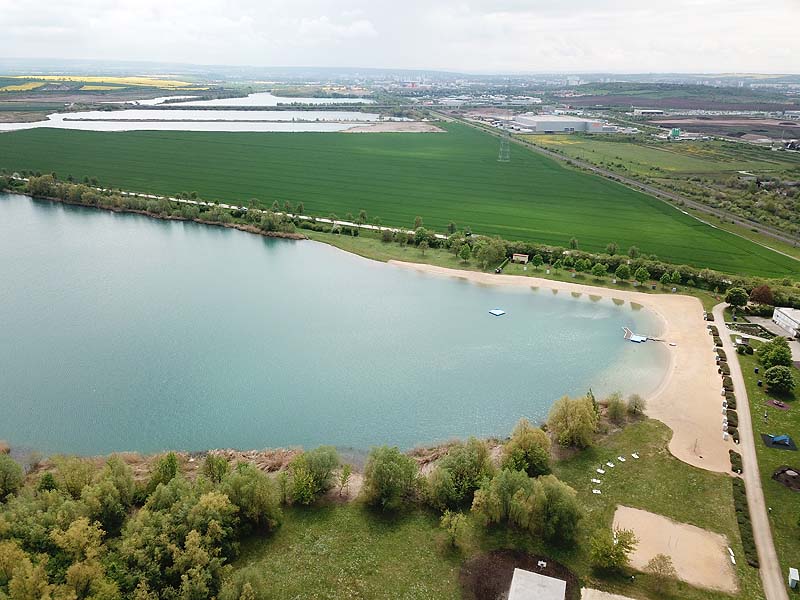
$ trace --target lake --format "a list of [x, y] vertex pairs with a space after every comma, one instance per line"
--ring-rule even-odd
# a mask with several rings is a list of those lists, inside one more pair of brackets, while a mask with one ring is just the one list
[[[668, 365], [668, 353], [660, 343], [633, 344], [622, 339], [623, 325], [648, 336], [660, 334], [661, 322], [649, 311], [607, 300], [541, 290], [485, 287], [454, 278], [439, 278], [354, 256], [320, 243], [271, 239], [232, 230], [34, 201], [21, 195], [0, 195], [0, 439], [42, 451], [93, 454], [125, 450], [248, 448], [327, 444], [364, 449], [383, 442], [404, 448], [460, 437], [506, 435], [521, 416], [540, 422], [560, 395], [617, 390], [644, 394], [658, 387]], [[494, 307], [508, 312], [500, 318], [488, 314]]]

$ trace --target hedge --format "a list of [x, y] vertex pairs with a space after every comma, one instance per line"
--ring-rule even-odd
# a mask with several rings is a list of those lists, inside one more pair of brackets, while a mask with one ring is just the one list
[[734, 504], [742, 542], [746, 559], [749, 565], [755, 568], [759, 567], [758, 557], [753, 535], [748, 504], [747, 506], [746, 491], [744, 481], [737, 477], [732, 480], [733, 486], [733, 494]]
[[718, 356], [719, 356], [722, 361], [727, 361], [727, 357], [726, 352], [722, 349], [717, 347], [716, 352]]
[[728, 376], [724, 376], [723, 379], [723, 388], [727, 391], [733, 391], [733, 384], [732, 379]]
[[720, 337], [718, 336], [714, 336], [714, 340], [715, 346], [720, 347], [722, 347], [722, 341]]
[[722, 362], [718, 364], [718, 369], [720, 373], [726, 376], [729, 376], [731, 372], [727, 362]]
[[713, 314], [711, 313], [707, 313], [706, 316], [706, 320], [709, 321], [713, 322], [715, 320]]
[[738, 473], [743, 473], [743, 467], [742, 458], [739, 453], [731, 449], [729, 450], [729, 454], [731, 465], [731, 471]]
[[738, 415], [736, 411], [729, 408], [726, 412], [726, 418], [727, 416], [729, 426], [734, 427], [738, 427]]
[[715, 336], [719, 336], [719, 332], [718, 328], [714, 325], [712, 325], [708, 326], [708, 328], [711, 333], [711, 335]]

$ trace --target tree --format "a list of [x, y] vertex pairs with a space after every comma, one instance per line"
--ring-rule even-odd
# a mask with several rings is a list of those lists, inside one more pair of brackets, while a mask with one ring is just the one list
[[278, 201], [276, 200], [274, 200], [271, 206], [271, 211], [274, 212], [279, 212], [280, 210], [280, 206]]
[[465, 263], [467, 263], [471, 256], [471, 247], [467, 244], [463, 244], [458, 251], [458, 255], [461, 260]]
[[481, 486], [475, 493], [471, 510], [484, 525], [510, 521], [515, 496], [519, 499], [527, 496], [532, 489], [533, 481], [524, 472], [507, 469], [503, 469], [493, 477], [485, 479]]
[[614, 242], [610, 242], [606, 247], [606, 253], [612, 256], [614, 256], [618, 251], [618, 247], [616, 243]]
[[429, 248], [429, 244], [426, 240], [422, 240], [419, 244], [418, 247], [424, 257], [426, 250], [430, 249]]
[[770, 305], [774, 306], [775, 302], [774, 295], [770, 287], [766, 285], [763, 285], [752, 288], [749, 298], [752, 302], [760, 304]]
[[592, 268], [592, 274], [595, 278], [600, 279], [606, 275], [607, 271], [607, 265], [600, 263], [596, 263]]
[[764, 369], [768, 369], [775, 366], [780, 366], [791, 367], [793, 363], [791, 350], [786, 339], [780, 336], [778, 336], [767, 342], [762, 345], [758, 352], [760, 362]]
[[664, 272], [659, 280], [662, 286], [668, 287], [672, 283], [672, 279], [669, 273], [668, 272]]
[[296, 208], [297, 215], [298, 214], [302, 215], [304, 212], [304, 204], [303, 202], [299, 202]]
[[287, 200], [284, 203], [284, 212], [288, 214], [290, 214], [293, 212], [293, 208], [291, 202]]
[[533, 264], [534, 268], [538, 270], [538, 268], [542, 266], [544, 262], [544, 260], [541, 254], [537, 254], [532, 257], [531, 262]]
[[578, 240], [574, 237], [572, 237], [569, 241], [569, 248], [575, 250], [579, 249], [578, 248]]
[[239, 463], [233, 471], [224, 479], [220, 489], [238, 509], [239, 516], [253, 527], [268, 530], [274, 529], [279, 523], [281, 519], [281, 513], [276, 485], [268, 476], [251, 464], [245, 463]]
[[456, 547], [459, 541], [462, 537], [467, 527], [467, 520], [465, 515], [460, 512], [453, 512], [446, 510], [443, 514], [440, 520], [440, 527], [446, 532], [448, 543], [451, 547]]
[[477, 249], [476, 256], [483, 269], [497, 266], [505, 259], [507, 250], [505, 242], [498, 238], [490, 238], [486, 239], [481, 239]]
[[160, 484], [165, 484], [170, 482], [178, 473], [179, 465], [177, 455], [173, 452], [169, 452], [158, 459], [152, 472], [150, 481], [147, 488], [152, 491]]
[[505, 444], [503, 451], [502, 468], [523, 471], [529, 476], [534, 477], [550, 473], [550, 441], [546, 433], [539, 428], [534, 427], [524, 418], [518, 422], [513, 431], [510, 440]]
[[416, 481], [418, 469], [416, 462], [411, 458], [400, 452], [397, 447], [383, 446], [371, 449], [365, 468], [365, 476], [363, 492], [366, 503], [371, 506], [378, 507], [384, 510], [395, 511], [401, 508], [404, 501], [412, 496], [416, 488]]
[[637, 416], [643, 414], [646, 407], [646, 403], [644, 399], [638, 394], [631, 394], [628, 399], [628, 411], [630, 415]]
[[420, 227], [415, 229], [414, 238], [414, 243], [418, 245], [422, 243], [423, 241], [427, 241], [428, 233], [424, 227]]
[[295, 456], [290, 463], [289, 468], [292, 480], [293, 494], [293, 499], [297, 502], [304, 504], [310, 504], [333, 486], [333, 473], [340, 463], [339, 455], [332, 446], [322, 446], [316, 449]]
[[634, 246], [629, 247], [628, 252], [628, 257], [632, 259], [636, 259], [639, 255], [639, 251], [638, 247], [634, 245]]
[[748, 301], [748, 294], [742, 287], [732, 287], [728, 289], [725, 300], [731, 307], [737, 308], [744, 307]]
[[345, 488], [348, 487], [352, 472], [352, 467], [348, 462], [342, 466], [342, 468], [338, 478], [339, 494], [341, 496]]
[[356, 222], [359, 224], [363, 224], [367, 223], [368, 218], [367, 216], [367, 212], [363, 209], [361, 209], [357, 218]]
[[61, 490], [67, 493], [74, 499], [80, 498], [83, 488], [90, 483], [95, 470], [89, 462], [76, 457], [69, 458], [60, 456], [53, 458], [53, 462], [56, 468], [55, 476]]
[[783, 366], [774, 366], [766, 370], [764, 374], [764, 378], [770, 391], [780, 394], [789, 393], [793, 391], [795, 387], [795, 382], [793, 376], [791, 367]]
[[577, 494], [575, 490], [565, 483], [560, 481], [553, 475], [546, 475], [534, 480], [532, 492], [528, 499], [530, 521], [527, 525], [527, 529], [541, 536], [549, 543], [564, 545], [573, 542], [576, 536], [579, 523], [583, 515], [577, 499]]
[[572, 399], [565, 395], [552, 406], [548, 419], [548, 429], [553, 432], [559, 444], [563, 446], [574, 446], [580, 448], [588, 447], [591, 443], [597, 426], [597, 415], [590, 400], [586, 397]]
[[637, 269], [634, 274], [634, 278], [642, 285], [650, 279], [650, 273], [646, 268], [642, 266]]
[[10, 494], [16, 493], [22, 485], [24, 478], [23, 471], [20, 465], [7, 454], [0, 453], [0, 503]]
[[629, 280], [631, 276], [631, 272], [630, 267], [626, 264], [620, 264], [617, 268], [615, 272], [615, 276], [618, 280], [625, 281]]
[[457, 228], [455, 223], [451, 221], [450, 223], [449, 221], [447, 228], [448, 234], [452, 235], [456, 232]]
[[484, 442], [471, 436], [466, 443], [457, 443], [452, 446], [444, 457], [440, 460], [428, 479], [428, 498], [431, 504], [440, 509], [451, 508], [456, 508], [472, 502], [474, 491], [479, 487], [482, 480], [492, 475], [493, 471], [488, 448]]
[[622, 423], [625, 419], [627, 408], [620, 393], [612, 393], [607, 400], [607, 415], [609, 420], [617, 424]]
[[617, 529], [613, 532], [606, 530], [598, 532], [591, 538], [590, 558], [593, 565], [599, 569], [611, 571], [622, 569], [629, 564], [631, 554], [636, 548], [638, 541], [632, 530]]
[[230, 468], [227, 460], [223, 455], [207, 454], [207, 455], [202, 468], [202, 474], [215, 484], [220, 484], [230, 471]]
[[421, 216], [416, 216], [414, 221], [414, 225], [413, 229], [416, 230], [422, 227], [423, 225], [423, 220]]
[[674, 567], [671, 557], [664, 554], [657, 554], [646, 564], [645, 571], [651, 574], [655, 580], [655, 583], [658, 589], [663, 589], [671, 585], [677, 577], [677, 573]]
[[680, 271], [676, 270], [671, 273], [670, 280], [671, 284], [681, 284], [682, 280], [682, 277]]

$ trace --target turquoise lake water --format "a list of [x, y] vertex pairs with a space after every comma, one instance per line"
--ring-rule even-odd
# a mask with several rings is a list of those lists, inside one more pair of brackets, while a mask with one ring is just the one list
[[[44, 452], [92, 454], [126, 450], [245, 448], [330, 444], [361, 449], [384, 442], [406, 448], [456, 437], [506, 435], [521, 416], [540, 422], [560, 395], [614, 391], [647, 393], [656, 387], [667, 369], [668, 355], [662, 344], [624, 342], [621, 326], [642, 334], [658, 335], [661, 325], [652, 313], [628, 305], [542, 290], [484, 287], [453, 278], [434, 277], [350, 255], [323, 244], [270, 239], [231, 230], [34, 201], [24, 196], [0, 195], [0, 439]], [[493, 318], [487, 310], [500, 307], [508, 314]]]

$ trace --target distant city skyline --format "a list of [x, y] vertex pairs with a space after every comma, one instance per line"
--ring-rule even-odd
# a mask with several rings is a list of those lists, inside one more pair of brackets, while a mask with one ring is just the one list
[[445, 70], [469, 73], [581, 72], [628, 73], [798, 73], [800, 42], [796, 27], [800, 6], [796, 0], [776, 0], [768, 4], [755, 0], [679, 0], [657, 8], [637, 0], [575, 0], [566, 6], [543, 0], [441, 0], [435, 3], [411, 0], [401, 5], [372, 0], [170, 0], [140, 0], [134, 3], [117, 0], [65, 0], [57, 4], [36, 0], [0, 0], [3, 28], [0, 49], [1, 58], [49, 58], [168, 62], [225, 65], [347, 67]]

